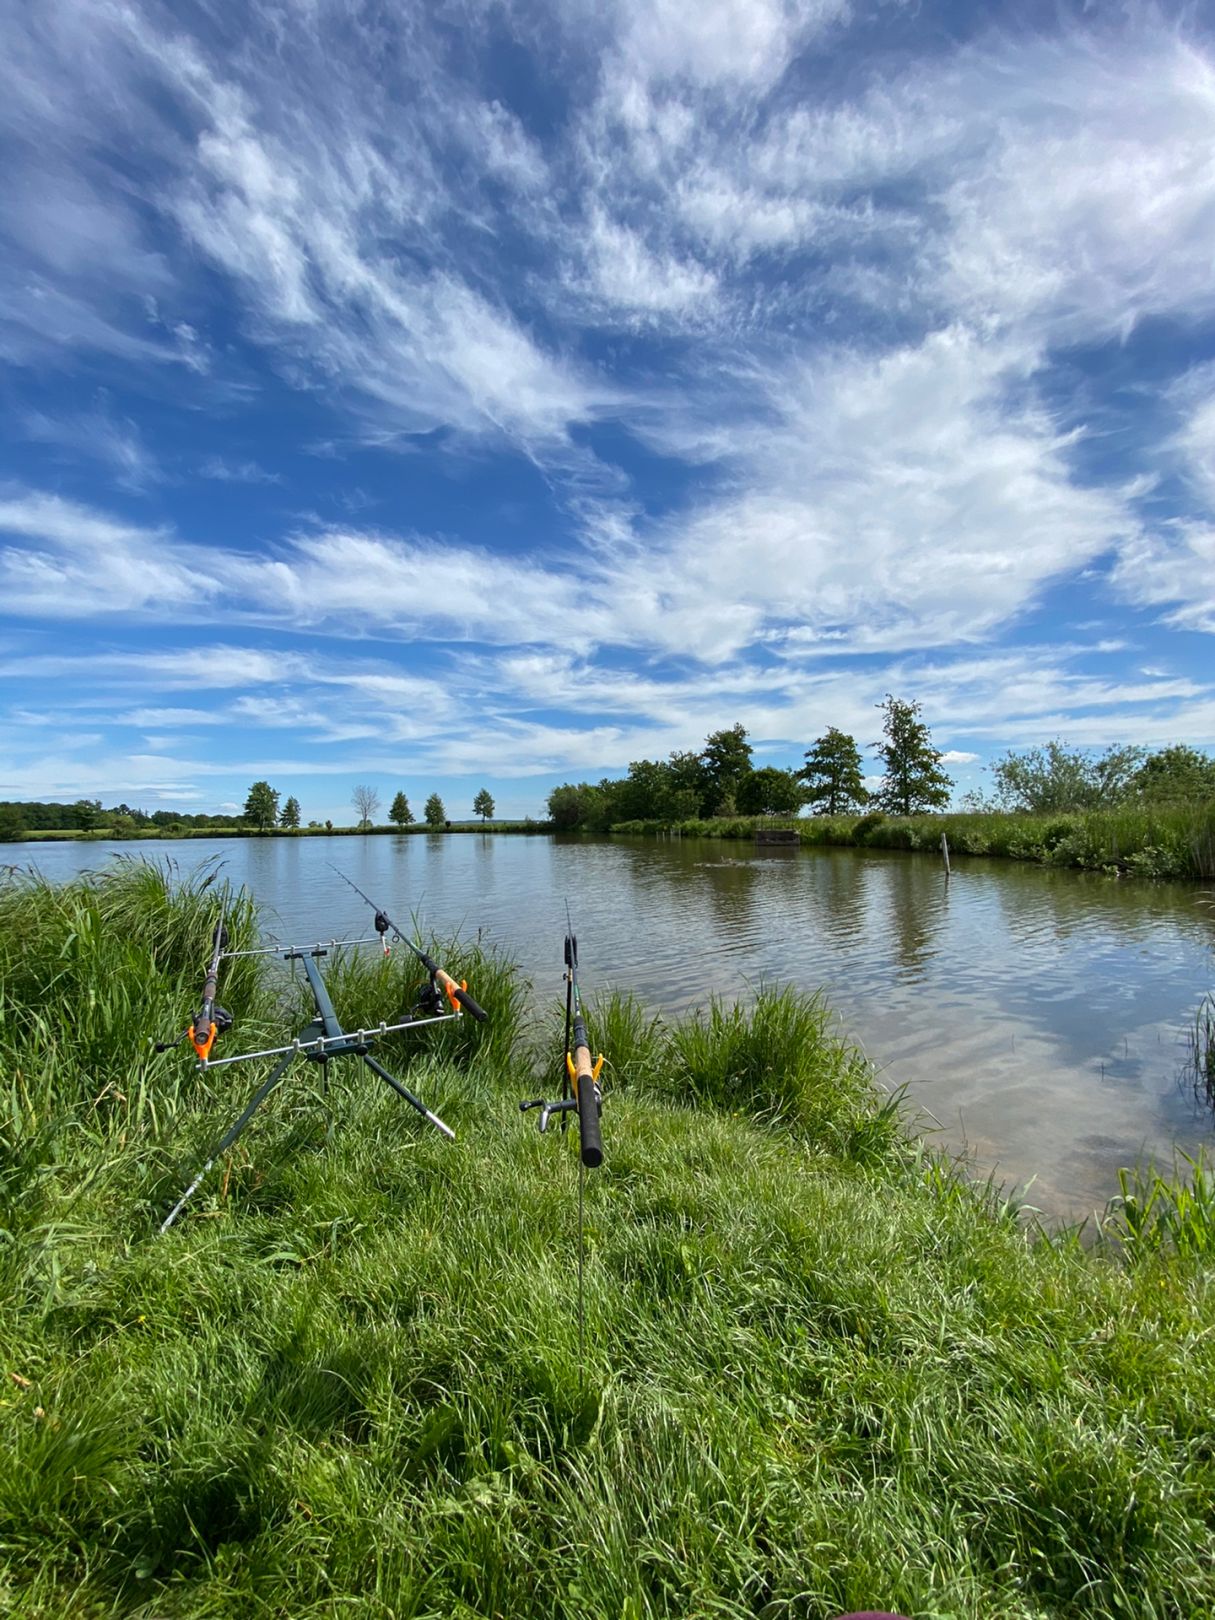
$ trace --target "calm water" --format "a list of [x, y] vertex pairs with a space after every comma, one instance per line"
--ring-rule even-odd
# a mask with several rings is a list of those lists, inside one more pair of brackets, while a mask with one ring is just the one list
[[1150, 1154], [1168, 1162], [1174, 1142], [1191, 1151], [1212, 1138], [1211, 1120], [1181, 1079], [1186, 1024], [1215, 976], [1215, 917], [1192, 887], [1125, 882], [1001, 861], [960, 860], [947, 887], [935, 857], [844, 850], [755, 852], [750, 846], [693, 841], [565, 842], [537, 836], [415, 835], [157, 844], [0, 846], [0, 861], [34, 862], [52, 878], [103, 864], [111, 850], [192, 864], [213, 855], [266, 906], [273, 937], [294, 942], [365, 933], [371, 915], [326, 863], [334, 861], [403, 923], [414, 912], [425, 930], [484, 937], [520, 960], [543, 999], [559, 997], [566, 897], [573, 910], [584, 990], [632, 989], [655, 1009], [674, 1014], [714, 994], [746, 998], [763, 980], [820, 988], [892, 1086], [902, 1084], [945, 1143], [968, 1147], [977, 1168], [1019, 1185], [1035, 1178], [1028, 1200], [1053, 1216], [1082, 1216], [1117, 1191], [1116, 1168]]

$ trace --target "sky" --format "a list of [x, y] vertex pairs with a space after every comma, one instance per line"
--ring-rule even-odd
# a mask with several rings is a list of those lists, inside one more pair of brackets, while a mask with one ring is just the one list
[[437, 0], [0, 1], [0, 798], [122, 801], [148, 809], [237, 810], [258, 778], [299, 799], [304, 818], [352, 822], [355, 783], [466, 815], [484, 786], [503, 815], [539, 815], [554, 784], [619, 774], [741, 720], [760, 764], [793, 765], [830, 725], [873, 743], [885, 693], [917, 701], [963, 793], [1002, 752], [1060, 737], [1075, 745], [1215, 743], [1215, 30], [1205, 7], [897, 4], [897, 0]]

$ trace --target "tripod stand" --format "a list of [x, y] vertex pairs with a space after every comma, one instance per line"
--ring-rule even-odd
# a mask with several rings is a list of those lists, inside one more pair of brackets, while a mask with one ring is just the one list
[[280, 1059], [162, 1223], [160, 1233], [167, 1232], [219, 1158], [234, 1145], [258, 1109], [284, 1077], [298, 1055], [325, 1065], [333, 1057], [355, 1056], [448, 1138], [454, 1140], [455, 1132], [368, 1053], [374, 1039], [399, 1030], [445, 1021], [460, 1015], [456, 1012], [442, 1012], [442, 994], [434, 977], [423, 992], [418, 1008], [429, 1016], [410, 1016], [393, 1025], [382, 1024], [373, 1030], [344, 1031], [317, 962], [328, 953], [329, 946], [319, 945], [248, 954], [273, 954], [285, 961], [302, 961], [317, 1013], [289, 1046], [200, 1063], [205, 1069], [277, 1055]]

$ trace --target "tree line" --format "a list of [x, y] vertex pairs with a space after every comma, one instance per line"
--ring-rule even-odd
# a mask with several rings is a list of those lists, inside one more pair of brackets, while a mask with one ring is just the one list
[[[265, 780], [252, 784], [244, 809], [244, 820], [261, 832], [277, 827], [293, 830], [300, 826], [300, 808], [297, 800], [290, 796], [279, 810], [280, 793]], [[365, 829], [373, 828], [382, 803], [378, 790], [366, 784], [357, 784], [352, 791], [351, 802], [357, 816], [357, 825]], [[395, 794], [388, 811], [388, 819], [401, 829], [416, 824], [405, 791], [401, 790]], [[429, 828], [441, 828], [449, 825], [448, 813], [438, 792], [427, 797], [423, 811], [423, 821]], [[473, 814], [486, 821], [495, 815], [495, 802], [487, 789], [480, 789], [473, 799]], [[327, 820], [323, 826], [332, 830], [333, 821]], [[315, 828], [321, 824], [313, 822], [308, 825]]]
[[234, 828], [243, 825], [239, 814], [209, 813], [192, 813], [175, 810], [159, 810], [151, 813], [124, 803], [104, 808], [100, 799], [82, 799], [71, 803], [32, 801], [0, 801], [0, 840], [17, 837], [26, 832], [74, 830], [87, 833], [102, 829], [124, 836], [146, 831], [162, 831], [174, 828]]
[[872, 792], [865, 784], [861, 753], [854, 737], [832, 726], [806, 751], [804, 765], [798, 770], [752, 765], [753, 748], [742, 723], [710, 733], [700, 751], [675, 751], [664, 761], [641, 760], [630, 764], [626, 777], [558, 786], [548, 797], [549, 818], [557, 828], [599, 830], [624, 822], [652, 820], [670, 823], [721, 816], [794, 815], [807, 805], [820, 814], [843, 814], [873, 807], [903, 815], [945, 807], [953, 782], [944, 771], [918, 703], [889, 696], [881, 703], [883, 736], [871, 745], [884, 767], [880, 786]]
[[[871, 789], [866, 782], [861, 750], [854, 736], [831, 725], [807, 749], [800, 769], [753, 768], [748, 732], [741, 724], [709, 734], [701, 751], [674, 752], [664, 761], [641, 760], [630, 764], [626, 777], [559, 786], [548, 797], [549, 818], [558, 829], [599, 831], [634, 820], [672, 823], [719, 816], [793, 815], [808, 806], [814, 814], [836, 816], [874, 811], [904, 817], [947, 808], [953, 784], [917, 703], [888, 694], [880, 705], [883, 735], [870, 745], [882, 768], [878, 784]], [[1132, 746], [1113, 746], [1100, 753], [1056, 741], [1022, 751], [1008, 751], [991, 765], [992, 790], [969, 792], [960, 803], [968, 810], [1039, 813], [1110, 809], [1131, 803], [1205, 802], [1215, 799], [1215, 759], [1188, 745], [1172, 744], [1154, 751]]]

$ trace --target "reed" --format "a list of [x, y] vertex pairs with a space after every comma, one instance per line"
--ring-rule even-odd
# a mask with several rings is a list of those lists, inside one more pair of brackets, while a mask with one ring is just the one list
[[[231, 1070], [198, 1077], [183, 1056], [145, 1057], [162, 1015], [194, 997], [215, 886], [126, 874], [38, 897], [0, 890], [0, 919], [19, 913], [38, 961], [75, 977], [16, 995], [6, 975], [0, 1038], [3, 1222], [0, 1244], [0, 1607], [23, 1617], [456, 1617], [822, 1620], [847, 1608], [888, 1607], [929, 1620], [1170, 1619], [1215, 1609], [1215, 1289], [1211, 1289], [1211, 1185], [1205, 1169], [1127, 1186], [1094, 1245], [1039, 1234], [1005, 1201], [911, 1140], [820, 1002], [768, 988], [748, 1013], [719, 1004], [669, 1027], [620, 997], [590, 1009], [592, 1041], [609, 1052], [604, 1168], [586, 1177], [586, 1357], [579, 1365], [574, 1311], [577, 1156], [570, 1136], [541, 1137], [516, 1111], [553, 1031], [534, 1054], [463, 1046], [465, 1018], [440, 1052], [419, 1032], [413, 1060], [460, 1139], [447, 1143], [356, 1065], [282, 1089], [177, 1228], [159, 1240], [154, 1226], [195, 1147], [245, 1093]], [[113, 995], [113, 1035], [132, 1065], [121, 1105], [83, 1084], [97, 1045], [66, 1010]], [[407, 990], [403, 968], [366, 958], [340, 965], [338, 1008], [390, 1019]], [[75, 952], [73, 922], [96, 913], [125, 917], [126, 945], [145, 954], [144, 998], [112, 991], [110, 945]], [[472, 987], [516, 1041], [523, 988], [509, 969], [477, 964]], [[291, 989], [251, 972], [241, 1020], [280, 1020]]]
[[1128, 806], [1104, 812], [1036, 815], [990, 811], [890, 817], [875, 811], [862, 816], [806, 817], [794, 820], [733, 818], [687, 821], [673, 829], [659, 822], [627, 822], [612, 827], [613, 834], [652, 834], [674, 830], [683, 836], [752, 841], [757, 830], [781, 825], [797, 829], [803, 847], [840, 846], [939, 852], [942, 833], [948, 837], [951, 856], [984, 855], [1099, 871], [1113, 875], [1181, 880], [1215, 878], [1215, 805], [1182, 805]]

